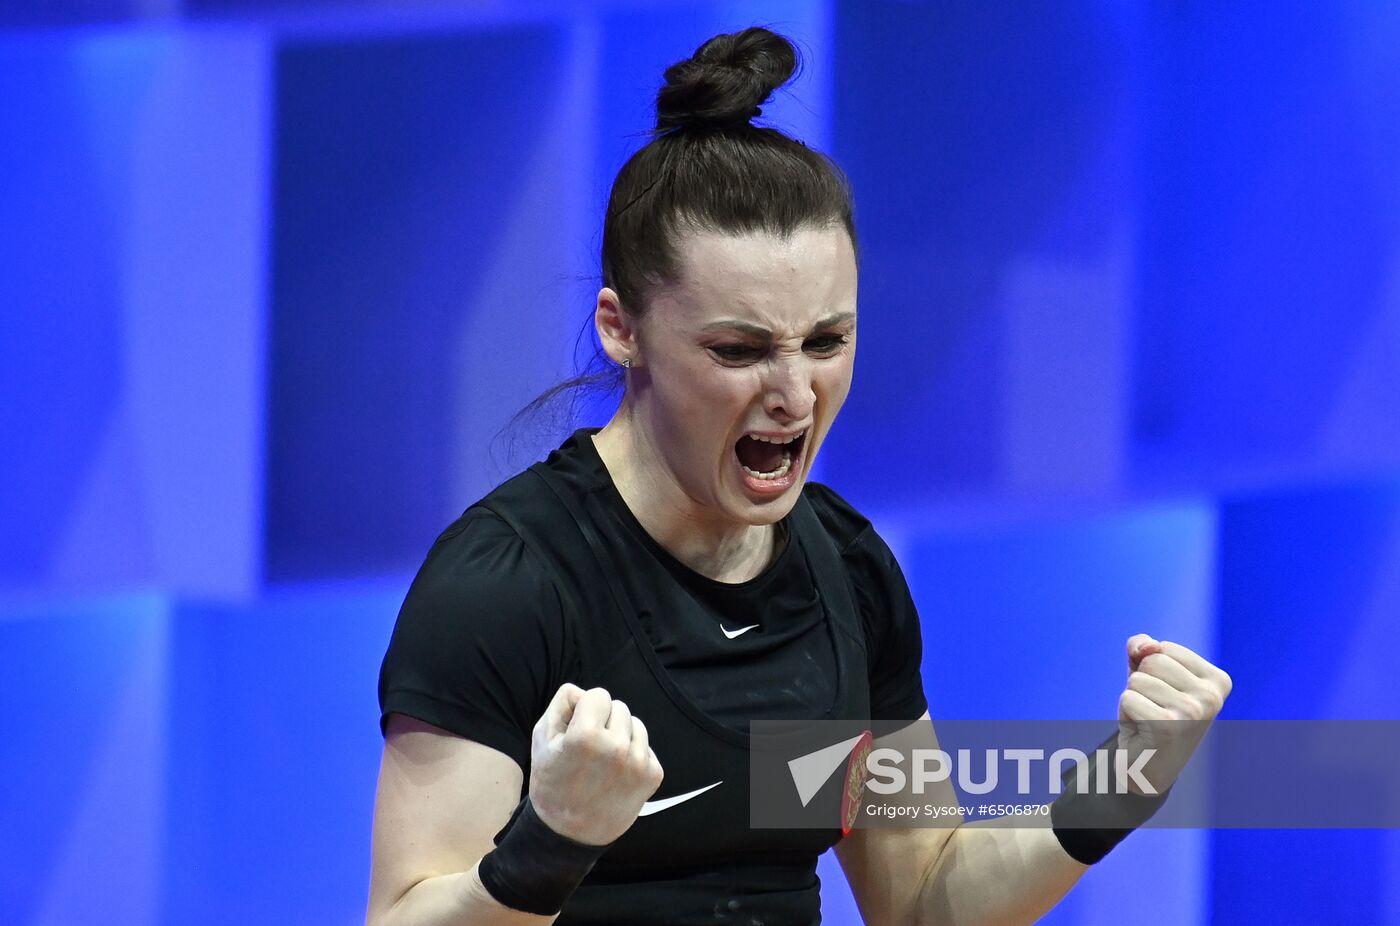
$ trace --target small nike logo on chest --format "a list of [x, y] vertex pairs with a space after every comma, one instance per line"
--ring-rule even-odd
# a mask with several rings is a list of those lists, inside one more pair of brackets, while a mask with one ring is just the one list
[[731, 631], [720, 624], [720, 628], [727, 638], [732, 639], [746, 632], [759, 626], [758, 624], [751, 625], [734, 630]]
[[639, 812], [639, 816], [644, 816], [664, 810], [693, 798], [719, 785], [723, 781], [719, 781], [689, 792], [665, 798], [645, 802]]

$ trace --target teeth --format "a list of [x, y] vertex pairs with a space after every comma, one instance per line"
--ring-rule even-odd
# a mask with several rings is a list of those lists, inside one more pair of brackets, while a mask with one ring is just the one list
[[781, 445], [785, 445], [790, 443], [800, 437], [805, 433], [805, 431], [788, 438], [783, 438], [767, 437], [754, 434], [746, 435], [754, 440], [764, 442]]
[[775, 480], [781, 478], [787, 474], [791, 467], [792, 459], [792, 454], [786, 450], [783, 455], [782, 463], [778, 469], [771, 472], [761, 473], [741, 464], [746, 472], [757, 479], [766, 480]]

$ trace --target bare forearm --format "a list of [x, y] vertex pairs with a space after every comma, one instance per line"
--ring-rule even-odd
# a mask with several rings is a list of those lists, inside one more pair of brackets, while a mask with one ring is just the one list
[[1068, 856], [1049, 827], [1025, 828], [1023, 818], [1008, 817], [958, 826], [931, 865], [922, 885], [917, 903], [916, 924], [920, 926], [1006, 926], [1033, 923], [1057, 903], [1089, 868]]
[[388, 909], [377, 913], [373, 912], [367, 917], [367, 926], [545, 926], [554, 922], [557, 916], [541, 916], [514, 910], [500, 904], [483, 887], [475, 867], [470, 870], [428, 878], [416, 884]]

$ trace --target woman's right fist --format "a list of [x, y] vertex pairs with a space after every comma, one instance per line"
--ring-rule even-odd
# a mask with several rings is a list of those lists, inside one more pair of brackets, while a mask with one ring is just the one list
[[658, 789], [664, 773], [648, 742], [647, 730], [641, 719], [632, 716], [626, 704], [599, 687], [586, 690], [567, 682], [560, 687], [533, 731], [529, 798], [539, 818], [555, 832], [584, 844], [603, 845], [613, 842], [629, 828], [638, 815], [644, 802]]

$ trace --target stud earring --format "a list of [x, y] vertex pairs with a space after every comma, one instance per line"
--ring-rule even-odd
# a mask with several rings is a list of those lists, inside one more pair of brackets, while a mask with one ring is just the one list
[[622, 361], [622, 366], [625, 368], [630, 369], [632, 364], [631, 358], [624, 358]]

